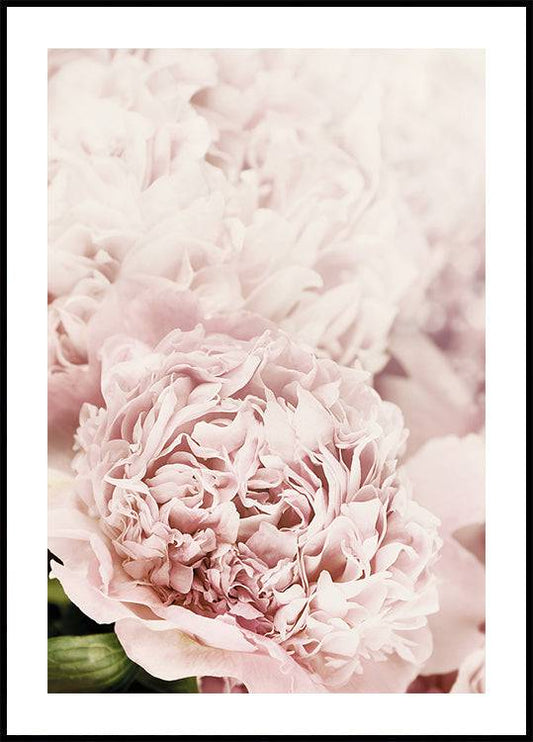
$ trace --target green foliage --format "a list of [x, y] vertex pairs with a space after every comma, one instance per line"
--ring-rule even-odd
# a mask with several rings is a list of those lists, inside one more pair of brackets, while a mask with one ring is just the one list
[[137, 668], [126, 655], [114, 633], [93, 635], [52, 637], [48, 639], [48, 691], [54, 693], [74, 692], [78, 693], [91, 692], [103, 692], [116, 689], [126, 684], [134, 678]]

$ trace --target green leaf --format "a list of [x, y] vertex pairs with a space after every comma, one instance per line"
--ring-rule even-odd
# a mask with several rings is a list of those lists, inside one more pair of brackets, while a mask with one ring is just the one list
[[116, 689], [128, 683], [134, 676], [137, 668], [126, 655], [114, 633], [81, 636], [61, 636], [48, 638], [48, 691], [54, 693], [72, 692], [77, 693], [103, 692]]
[[165, 681], [154, 677], [149, 674], [143, 669], [138, 667], [135, 680], [146, 688], [153, 692], [160, 693], [199, 693], [196, 677], [191, 677], [173, 681]]
[[64, 592], [60, 582], [55, 578], [48, 578], [48, 602], [60, 606], [68, 606], [70, 603], [69, 599]]

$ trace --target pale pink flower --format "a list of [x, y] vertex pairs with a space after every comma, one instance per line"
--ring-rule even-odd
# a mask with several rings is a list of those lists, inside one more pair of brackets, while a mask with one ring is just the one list
[[142, 196], [156, 180], [170, 176], [178, 170], [181, 177], [184, 160], [189, 168], [203, 158], [209, 143], [208, 127], [187, 102], [199, 87], [213, 81], [213, 65], [207, 56], [195, 52], [181, 53], [180, 78], [174, 80], [172, 101], [162, 92], [166, 89], [159, 65], [150, 65], [138, 56], [118, 52], [103, 58], [85, 55], [69, 58], [59, 66], [49, 83], [49, 158], [50, 250], [49, 293], [55, 298], [69, 293], [80, 279], [93, 276], [96, 271], [113, 280], [125, 255], [150, 223]]
[[[126, 256], [135, 248], [131, 264], [142, 264], [147, 272], [173, 279], [177, 265], [184, 266], [207, 306], [204, 310], [246, 308], [273, 320], [321, 353], [348, 364], [359, 358], [367, 370], [377, 371], [387, 359], [387, 337], [402, 298], [419, 275], [426, 249], [415, 232], [390, 176], [381, 167], [378, 138], [379, 98], [368, 61], [348, 53], [271, 52], [251, 54], [229, 51], [213, 53], [172, 50], [90, 52], [78, 54], [64, 52], [51, 58], [55, 70], [50, 82], [51, 264], [50, 293], [54, 298], [72, 290], [77, 280], [97, 271], [116, 277]], [[213, 154], [227, 125], [244, 153], [230, 170]], [[167, 226], [151, 230], [150, 210], [170, 176], [180, 185], [180, 196], [164, 197], [157, 210]], [[190, 207], [202, 212], [201, 231], [189, 240], [174, 224]], [[262, 72], [243, 92], [235, 84], [235, 66], [242, 66], [242, 55]], [[196, 168], [209, 184], [211, 202], [195, 205], [197, 191], [188, 172]], [[344, 109], [329, 91], [334, 78], [346, 91]], [[215, 164], [223, 177], [214, 184], [207, 162]], [[215, 235], [229, 230], [232, 236], [224, 249]], [[197, 168], [206, 154], [206, 167]], [[155, 195], [143, 197], [148, 188]]]
[[[192, 101], [211, 126], [212, 140], [208, 157], [236, 181], [244, 170], [258, 180], [259, 205], [272, 208], [293, 226], [320, 235], [320, 218], [330, 225], [322, 246], [315, 236], [316, 270], [323, 285], [308, 285], [306, 300], [293, 306], [283, 326], [332, 357], [348, 364], [357, 356], [370, 371], [379, 371], [386, 361], [391, 323], [398, 316], [415, 319], [415, 326], [429, 333], [470, 388], [482, 416], [483, 356], [484, 114], [483, 53], [465, 50], [223, 50], [214, 53], [218, 69], [218, 84], [197, 92]], [[339, 207], [346, 204], [346, 216]]]
[[400, 304], [422, 272], [427, 251], [424, 237], [418, 234], [398, 191], [393, 175], [383, 167], [379, 130], [381, 125], [381, 90], [376, 60], [366, 53], [343, 50], [266, 50], [260, 51], [226, 50], [215, 53], [219, 77], [218, 84], [197, 93], [192, 102], [211, 125], [212, 143], [207, 157], [225, 171], [230, 181], [237, 184], [243, 176], [257, 184], [257, 209], [271, 211], [276, 215], [275, 230], [269, 235], [272, 219], [262, 218], [262, 239], [258, 245], [247, 243], [239, 257], [246, 303], [326, 355], [348, 365], [358, 358], [371, 373], [381, 369], [387, 360], [387, 338]]
[[[330, 360], [316, 358], [310, 350], [252, 315], [200, 322], [194, 302], [189, 294], [156, 294], [130, 286], [131, 302], [112, 291], [93, 322], [95, 339], [100, 331], [108, 336], [101, 348], [101, 405], [83, 405], [76, 440], [72, 492], [57, 497], [51, 480], [50, 549], [63, 561], [52, 566], [70, 598], [93, 620], [112, 623], [128, 655], [153, 675], [167, 680], [191, 675], [235, 678], [251, 691], [404, 692], [432, 651], [426, 616], [438, 609], [432, 567], [438, 546], [435, 518], [411, 499], [409, 482], [396, 468], [406, 438], [399, 409], [380, 400], [361, 368], [343, 369]], [[174, 315], [175, 330], [165, 332]]]
[[196, 198], [205, 178], [199, 168], [209, 142], [207, 126], [188, 102], [201, 85], [213, 82], [214, 64], [205, 52], [176, 52], [147, 62], [148, 53], [106, 50], [57, 50], [50, 53], [49, 116], [49, 338], [50, 360], [49, 369], [50, 427], [52, 431], [73, 426], [76, 418], [71, 415], [76, 399], [96, 402], [90, 360], [89, 338], [91, 318], [122, 271], [124, 259], [145, 232], [168, 217]]
[[[467, 229], [456, 215], [458, 204], [446, 202], [453, 224], [442, 227], [432, 209], [419, 207], [418, 193], [444, 212], [441, 184], [447, 194], [459, 194], [452, 178], [456, 164], [467, 169], [476, 194], [480, 193], [480, 103], [483, 94], [476, 54], [337, 50], [218, 50], [57, 50], [51, 53], [50, 113], [51, 156], [51, 295], [56, 298], [72, 290], [77, 280], [95, 271], [115, 277], [127, 255], [135, 248], [133, 262], [147, 271], [173, 279], [175, 273], [204, 299], [204, 311], [243, 307], [267, 317], [323, 354], [348, 365], [357, 358], [373, 373], [387, 363], [391, 325], [406, 304], [434, 328], [439, 320], [439, 297], [450, 294], [446, 288], [426, 300], [426, 287], [434, 280], [438, 255], [449, 251], [448, 243], [462, 246], [477, 238], [482, 221], [468, 205], [462, 212], [475, 226]], [[206, 224], [189, 243], [173, 222], [198, 199], [187, 171], [193, 169], [210, 184], [211, 201], [194, 207]], [[471, 378], [480, 375], [463, 349], [471, 347], [470, 336], [452, 329], [477, 310], [469, 307], [459, 313], [445, 309], [453, 333], [453, 360]], [[150, 212], [161, 192], [169, 191], [157, 213], [167, 226], [152, 231]], [[458, 122], [454, 112], [470, 101], [472, 115]], [[209, 169], [198, 165], [212, 163], [223, 177], [213, 185]], [[182, 186], [180, 195], [165, 182], [172, 176]], [[437, 141], [451, 149], [445, 157], [435, 145]], [[141, 197], [153, 185], [152, 198]]]

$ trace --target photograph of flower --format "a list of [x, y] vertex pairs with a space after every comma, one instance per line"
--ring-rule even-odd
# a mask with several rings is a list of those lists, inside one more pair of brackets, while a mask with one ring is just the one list
[[50, 49], [48, 56], [48, 693], [485, 693], [485, 55], [482, 49], [152, 49]]

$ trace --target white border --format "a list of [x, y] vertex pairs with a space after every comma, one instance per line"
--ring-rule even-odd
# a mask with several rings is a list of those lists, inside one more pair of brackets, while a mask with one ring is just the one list
[[[405, 734], [523, 734], [525, 730], [525, 226], [525, 8], [32, 8], [8, 8], [8, 516], [8, 733], [13, 734]], [[487, 414], [488, 596], [488, 690], [485, 695], [317, 696], [188, 696], [143, 695], [142, 703], [133, 695], [48, 695], [46, 691], [46, 605], [44, 569], [46, 506], [46, 188], [46, 53], [48, 47], [332, 47], [399, 48], [461, 47], [486, 49], [488, 136]]]

